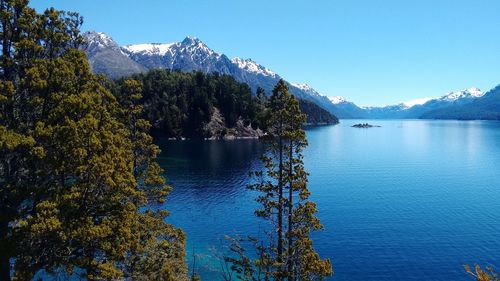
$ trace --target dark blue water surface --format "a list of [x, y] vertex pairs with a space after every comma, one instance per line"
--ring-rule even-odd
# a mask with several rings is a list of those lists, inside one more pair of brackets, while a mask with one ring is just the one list
[[[318, 204], [320, 218], [325, 227], [324, 231], [314, 234], [315, 246], [321, 256], [332, 259], [335, 273], [333, 280], [470, 280], [462, 268], [463, 264], [479, 263], [500, 269], [500, 122], [472, 121], [373, 120], [367, 122], [383, 126], [369, 129], [350, 128], [358, 120], [344, 120], [340, 125], [309, 128], [307, 132], [309, 146], [305, 152], [306, 168], [310, 174], [311, 199]], [[260, 235], [267, 223], [253, 216], [255, 194], [245, 189], [249, 171], [261, 168], [259, 157], [263, 150], [262, 144], [255, 140], [237, 140], [233, 141], [161, 141], [160, 145], [163, 151], [160, 161], [174, 189], [165, 206], [172, 213], [168, 221], [182, 228], [187, 233], [189, 262], [192, 266], [192, 252], [197, 253], [196, 266], [204, 280], [222, 280], [217, 272], [219, 265], [212, 248], [220, 249], [225, 235], [245, 234]]]

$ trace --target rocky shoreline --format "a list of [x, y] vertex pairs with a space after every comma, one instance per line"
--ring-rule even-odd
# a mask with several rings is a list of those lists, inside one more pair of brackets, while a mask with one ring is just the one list
[[[207, 140], [229, 140], [252, 139], [259, 139], [265, 136], [267, 134], [259, 128], [254, 129], [251, 124], [245, 124], [245, 121], [240, 118], [237, 121], [234, 127], [230, 128], [227, 128], [225, 123], [224, 118], [218, 109], [214, 108], [210, 122], [204, 126], [204, 130], [209, 137], [202, 138], [200, 139]], [[321, 123], [304, 123], [304, 126], [319, 126], [334, 125], [339, 123], [319, 122]], [[166, 139], [170, 140], [186, 140], [190, 139], [183, 136], [181, 137], [170, 137]]]
[[[246, 124], [241, 118], [237, 120], [235, 126], [231, 128], [227, 128], [225, 123], [224, 118], [218, 109], [214, 108], [210, 122], [204, 126], [204, 131], [208, 137], [202, 138], [204, 140], [226, 140], [249, 139], [258, 139], [264, 136], [266, 134], [259, 128], [254, 129], [251, 124]], [[189, 138], [183, 137], [172, 137], [168, 140], [185, 140]]]

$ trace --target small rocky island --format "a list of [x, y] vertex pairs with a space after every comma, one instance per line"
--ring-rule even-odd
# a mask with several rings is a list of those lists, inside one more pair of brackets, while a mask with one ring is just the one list
[[351, 127], [360, 128], [367, 128], [380, 127], [382, 126], [367, 124], [369, 123], [358, 123], [360, 124], [356, 124]]

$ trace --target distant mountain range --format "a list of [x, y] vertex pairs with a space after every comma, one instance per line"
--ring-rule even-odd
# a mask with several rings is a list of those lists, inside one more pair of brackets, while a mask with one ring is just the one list
[[424, 98], [398, 104], [381, 107], [360, 107], [342, 97], [336, 97], [330, 98], [337, 108], [344, 113], [339, 114], [339, 118], [381, 119], [457, 119], [468, 120], [477, 119], [500, 120], [500, 86], [498, 86], [486, 93], [476, 88], [467, 89], [460, 91], [448, 93], [438, 98]]
[[[216, 72], [233, 76], [238, 81], [247, 83], [255, 93], [257, 87], [262, 87], [269, 95], [274, 86], [281, 77], [276, 73], [250, 59], [244, 59], [237, 57], [230, 59], [226, 55], [213, 51], [200, 40], [193, 37], [186, 37], [183, 41], [174, 43], [152, 43], [120, 46], [109, 36], [101, 32], [87, 32], [83, 34], [86, 42], [84, 49], [88, 56], [90, 64], [94, 72], [105, 74], [112, 78], [116, 78], [146, 71], [154, 68], [177, 70], [186, 72], [195, 71], [202, 71], [208, 73]], [[380, 119], [385, 118], [403, 118], [452, 119], [500, 119], [500, 92], [498, 87], [485, 94], [476, 88], [455, 92], [451, 92], [439, 98], [425, 98], [395, 105], [380, 107], [360, 107], [342, 97], [328, 97], [319, 93], [307, 84], [293, 83], [288, 83], [291, 92], [300, 99], [309, 101], [315, 104], [341, 119], [364, 118]]]

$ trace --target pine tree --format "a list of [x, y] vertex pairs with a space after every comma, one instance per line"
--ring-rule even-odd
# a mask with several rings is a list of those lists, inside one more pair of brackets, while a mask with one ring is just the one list
[[492, 267], [486, 267], [486, 269], [485, 270], [481, 268], [478, 264], [475, 264], [473, 269], [468, 265], [464, 265], [464, 267], [465, 271], [477, 281], [498, 281], [500, 280], [497, 273], [494, 271]]
[[267, 130], [267, 120], [269, 120], [269, 116], [270, 114], [269, 110], [267, 106], [269, 101], [264, 89], [260, 87], [258, 87], [256, 92], [256, 96], [255, 101], [253, 105], [255, 109], [253, 110], [255, 113], [254, 124], [256, 128], [258, 127], [265, 131]]
[[[181, 258], [184, 254], [184, 245], [185, 235], [180, 229], [176, 229], [172, 226], [164, 223], [166, 217], [168, 213], [161, 210], [155, 210], [148, 208], [146, 212], [141, 213], [139, 229], [135, 231], [149, 235], [140, 239], [137, 247], [127, 255], [126, 261], [127, 267], [127, 275], [135, 280], [178, 280], [187, 274], [184, 262]], [[165, 178], [161, 175], [163, 171], [155, 160], [160, 151], [158, 147], [153, 143], [153, 139], [148, 133], [151, 127], [150, 123], [143, 118], [144, 110], [141, 103], [142, 95], [142, 85], [138, 80], [126, 79], [121, 85], [118, 99], [121, 103], [119, 118], [128, 127], [129, 137], [132, 143], [133, 167], [132, 171], [137, 181], [141, 183], [149, 202], [154, 203], [164, 203], [166, 195], [170, 192], [171, 187], [165, 184]]]
[[[315, 214], [317, 210], [316, 205], [308, 200], [310, 193], [307, 187], [307, 173], [304, 169], [302, 152], [307, 144], [305, 133], [301, 126], [306, 120], [306, 116], [301, 113], [298, 102], [288, 91], [288, 87], [284, 81], [280, 80], [274, 89], [269, 104], [271, 114], [268, 125], [267, 150], [263, 160], [266, 170], [255, 172], [257, 182], [248, 188], [261, 192], [256, 201], [261, 204], [261, 208], [256, 211], [256, 215], [271, 221], [275, 225], [269, 236], [270, 246], [266, 248], [266, 259], [272, 258], [272, 275], [275, 280], [313, 280], [320, 279], [333, 274], [330, 261], [321, 259], [314, 249], [310, 237], [311, 232], [323, 228]], [[263, 264], [258, 257], [255, 262], [257, 266]]]
[[[68, 274], [82, 274], [88, 279], [118, 279], [124, 277], [138, 279], [187, 280], [184, 245], [185, 237], [182, 231], [164, 222], [167, 212], [148, 209], [149, 204], [157, 201], [161, 202], [170, 189], [165, 182], [155, 158], [159, 151], [148, 134], [150, 124], [141, 118], [141, 108], [136, 102], [140, 96], [141, 88], [139, 83], [130, 80], [122, 92], [130, 95], [128, 100], [122, 104], [103, 86], [107, 83], [101, 78], [92, 74], [85, 54], [77, 49], [81, 41], [78, 29], [83, 20], [76, 14], [49, 9], [38, 15], [25, 0], [0, 1], [0, 43], [2, 47], [0, 68], [0, 280], [10, 280], [12, 275], [19, 280], [31, 280], [37, 272], [44, 269], [47, 273]], [[14, 261], [14, 268], [10, 268], [10, 261]]]

